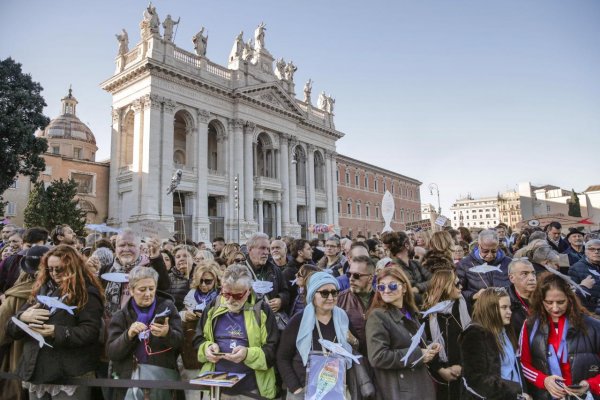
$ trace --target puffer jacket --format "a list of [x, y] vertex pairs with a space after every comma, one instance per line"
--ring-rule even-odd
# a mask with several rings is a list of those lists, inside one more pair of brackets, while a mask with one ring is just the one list
[[570, 267], [568, 272], [570, 277], [577, 283], [579, 283], [588, 276], [592, 276], [596, 282], [591, 289], [586, 289], [586, 291], [590, 293], [590, 296], [580, 297], [583, 305], [591, 312], [596, 314], [600, 313], [600, 278], [592, 272], [600, 273], [600, 265], [592, 264], [586, 256], [584, 258]]
[[508, 276], [508, 266], [512, 259], [508, 257], [500, 250], [498, 250], [496, 259], [487, 265], [499, 266], [502, 272], [493, 271], [486, 273], [478, 273], [469, 271], [470, 268], [486, 263], [478, 255], [476, 246], [471, 253], [463, 258], [457, 266], [456, 274], [459, 279], [463, 289], [462, 290], [463, 297], [471, 304], [473, 303], [473, 295], [481, 289], [489, 287], [508, 287], [510, 283]]
[[170, 285], [169, 289], [167, 291], [174, 299], [175, 305], [178, 310], [184, 310], [184, 300], [187, 294], [190, 290], [190, 282], [188, 278], [175, 267], [170, 269], [168, 274]]

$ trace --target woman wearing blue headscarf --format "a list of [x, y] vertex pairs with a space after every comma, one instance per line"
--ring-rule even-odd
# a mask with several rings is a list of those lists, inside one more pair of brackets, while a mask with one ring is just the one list
[[306, 306], [303, 313], [297, 314], [291, 319], [282, 335], [277, 354], [277, 366], [288, 392], [287, 400], [304, 399], [304, 390], [306, 378], [306, 368], [310, 351], [324, 351], [318, 340], [322, 338], [339, 344], [344, 347], [347, 351], [351, 352], [351, 348], [347, 341], [347, 336], [350, 329], [348, 317], [343, 309], [337, 307], [337, 297], [339, 293], [339, 285], [337, 280], [330, 274], [323, 272], [316, 272], [310, 276], [307, 287]]

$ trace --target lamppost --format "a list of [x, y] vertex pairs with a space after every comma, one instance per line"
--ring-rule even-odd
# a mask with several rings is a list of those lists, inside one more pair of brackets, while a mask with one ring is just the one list
[[240, 224], [239, 203], [239, 188], [238, 184], [239, 180], [239, 174], [236, 174], [235, 178], [234, 179], [234, 205], [237, 215], [237, 243], [240, 243]]
[[430, 195], [434, 195], [433, 194], [434, 189], [437, 193], [438, 205], [438, 215], [441, 215], [442, 211], [441, 210], [440, 196], [439, 192], [439, 188], [437, 184], [435, 183], [430, 183], [428, 186], [430, 193]]
[[307, 239], [309, 235], [308, 228], [309, 219], [308, 200], [308, 186], [306, 170], [306, 161], [307, 161], [306, 157], [303, 153], [299, 153], [295, 151], [292, 160], [292, 164], [297, 166], [298, 162], [304, 162], [304, 183], [305, 205], [305, 215], [306, 235]]

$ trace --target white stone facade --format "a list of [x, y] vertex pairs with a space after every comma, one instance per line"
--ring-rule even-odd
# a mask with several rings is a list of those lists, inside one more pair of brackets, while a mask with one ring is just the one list
[[498, 197], [491, 197], [476, 199], [468, 198], [456, 200], [450, 209], [452, 213], [451, 222], [452, 227], [456, 229], [461, 226], [469, 228], [475, 228], [484, 229], [496, 227], [500, 221], [499, 206]]
[[[307, 102], [296, 99], [292, 65], [284, 76], [276, 76], [273, 67], [274, 59], [264, 46], [264, 35], [251, 47], [238, 52], [235, 43], [226, 68], [212, 62], [204, 55], [197, 55], [177, 47], [158, 33], [146, 31], [145, 38], [129, 51], [116, 57], [116, 73], [100, 85], [112, 95], [113, 116], [108, 224], [121, 227], [154, 221], [173, 231], [185, 232], [193, 241], [209, 241], [215, 236], [223, 236], [227, 240], [244, 242], [254, 231], [263, 231], [271, 236], [288, 235], [300, 237], [302, 225], [321, 223], [338, 225], [336, 205], [336, 141], [344, 135], [335, 129], [333, 118], [333, 98], [326, 109], [320, 109], [310, 104], [310, 91]], [[181, 182], [172, 196], [166, 193], [173, 175], [178, 168], [183, 171]]]

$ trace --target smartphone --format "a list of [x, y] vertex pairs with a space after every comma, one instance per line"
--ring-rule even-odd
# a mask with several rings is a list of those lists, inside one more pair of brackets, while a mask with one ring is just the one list
[[213, 352], [213, 355], [218, 356], [223, 356], [229, 353], [217, 352]]
[[161, 325], [165, 324], [166, 320], [166, 317], [164, 316], [160, 316], [155, 318], [153, 323], [157, 324], [161, 324]]
[[582, 388], [582, 385], [580, 384], [573, 384], [566, 387], [569, 389], [571, 389], [578, 390]]

